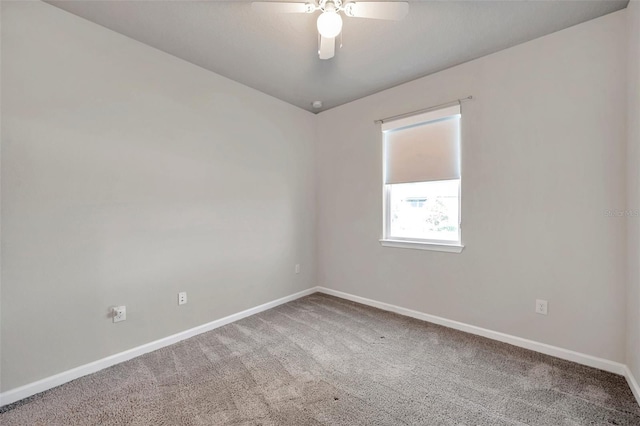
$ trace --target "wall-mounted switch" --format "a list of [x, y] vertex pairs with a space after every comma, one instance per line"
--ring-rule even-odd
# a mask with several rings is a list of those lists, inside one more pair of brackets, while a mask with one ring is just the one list
[[298, 274], [300, 273], [300, 264], [296, 264], [295, 267], [295, 273]]
[[186, 304], [187, 302], [187, 293], [185, 292], [179, 292], [178, 295], [178, 304], [181, 305]]

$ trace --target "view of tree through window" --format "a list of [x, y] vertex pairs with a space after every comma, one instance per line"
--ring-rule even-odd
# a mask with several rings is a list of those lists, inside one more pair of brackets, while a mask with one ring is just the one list
[[389, 222], [390, 226], [389, 233], [391, 237], [451, 241], [459, 241], [459, 191], [460, 179], [452, 180], [394, 184], [389, 185]]

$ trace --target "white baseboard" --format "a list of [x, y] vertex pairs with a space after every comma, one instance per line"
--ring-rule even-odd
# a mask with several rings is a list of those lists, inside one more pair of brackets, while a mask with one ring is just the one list
[[610, 372], [627, 377], [628, 367], [624, 364], [550, 345], [487, 329], [401, 307], [322, 287], [317, 287], [317, 291], [387, 311], [429, 322], [502, 342], [559, 358]]
[[5, 392], [0, 394], [0, 407], [17, 401], [111, 366], [217, 328], [316, 292], [324, 293], [355, 302], [466, 332], [517, 346], [621, 375], [625, 377], [633, 393], [640, 404], [640, 386], [627, 366], [620, 363], [514, 336], [428, 314], [323, 287], [314, 287], [258, 306], [164, 338], [131, 349], [75, 368], [55, 375]]
[[170, 345], [208, 331], [215, 329], [233, 322], [316, 292], [318, 288], [314, 287], [243, 311], [184, 331], [101, 359], [63, 372], [23, 386], [0, 393], [0, 407], [20, 400], [92, 373]]
[[640, 386], [638, 382], [632, 373], [628, 366], [625, 366], [625, 376], [628, 383], [635, 397], [639, 404], [640, 404]]
[[319, 286], [315, 288], [316, 291], [402, 315], [433, 323], [506, 343], [591, 367], [617, 374], [625, 377], [639, 405], [640, 403], [640, 385], [627, 365], [613, 361], [542, 343], [499, 332], [428, 314], [390, 304]]

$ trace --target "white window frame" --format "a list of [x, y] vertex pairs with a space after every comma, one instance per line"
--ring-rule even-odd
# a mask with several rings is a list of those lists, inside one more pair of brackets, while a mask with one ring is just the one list
[[[462, 241], [462, 172], [460, 169], [460, 175], [458, 189], [458, 241], [399, 237], [390, 236], [390, 188], [391, 184], [387, 184], [385, 175], [387, 159], [385, 149], [385, 136], [382, 132], [383, 165], [382, 195], [383, 197], [383, 236], [379, 241], [382, 246], [398, 248], [426, 250], [455, 253], [461, 253], [464, 248]], [[460, 122], [460, 145], [459, 162], [461, 159], [462, 119]], [[426, 124], [429, 120], [423, 122]]]

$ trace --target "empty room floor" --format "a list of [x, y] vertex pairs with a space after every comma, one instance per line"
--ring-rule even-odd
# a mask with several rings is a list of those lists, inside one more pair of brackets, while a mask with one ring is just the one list
[[79, 379], [1, 409], [0, 422], [4, 425], [108, 425], [112, 424], [167, 425], [373, 425], [465, 425], [640, 425], [640, 409], [623, 377], [487, 339], [325, 295], [316, 293]]

